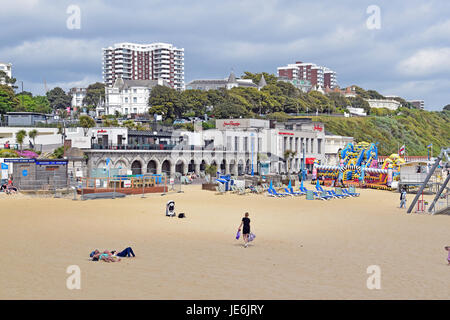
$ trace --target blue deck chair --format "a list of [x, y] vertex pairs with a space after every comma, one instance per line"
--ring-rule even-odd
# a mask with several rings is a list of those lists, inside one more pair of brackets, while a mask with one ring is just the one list
[[317, 183], [316, 188], [318, 192], [326, 192], [326, 194], [334, 198], [337, 198], [341, 199], [346, 198], [349, 196], [347, 195], [342, 194], [338, 194], [333, 190], [324, 190], [321, 185]]
[[299, 196], [305, 194], [301, 192], [296, 192], [293, 190], [291, 180], [289, 180], [289, 183], [287, 187], [283, 189], [285, 190], [285, 192], [295, 196]]
[[353, 192], [346, 189], [342, 189], [343, 193], [346, 194], [347, 194], [353, 197], [357, 197], [361, 194], [359, 193]]
[[335, 190], [331, 190], [327, 192], [329, 192], [329, 194], [333, 195], [337, 198], [341, 198], [341, 199], [349, 197], [349, 195], [344, 194], [340, 193], [342, 194], [337, 193]]
[[284, 196], [282, 197], [287, 196], [293, 196], [293, 194], [287, 193], [279, 193], [274, 189], [272, 189], [271, 192], [276, 195], [279, 196]]

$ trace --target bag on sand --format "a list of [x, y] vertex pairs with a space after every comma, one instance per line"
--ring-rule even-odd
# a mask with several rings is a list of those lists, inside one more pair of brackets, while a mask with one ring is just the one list
[[178, 218], [186, 218], [185, 214], [184, 213], [180, 213], [178, 216]]
[[240, 231], [238, 231], [236, 235], [236, 239], [237, 241], [240, 237]]
[[251, 233], [250, 232], [248, 239], [249, 242], [253, 241], [256, 237], [255, 234]]

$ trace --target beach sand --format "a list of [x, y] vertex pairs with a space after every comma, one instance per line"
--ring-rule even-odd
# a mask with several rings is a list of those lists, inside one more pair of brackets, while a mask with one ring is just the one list
[[[163, 196], [155, 194], [110, 200], [73, 201], [69, 199], [43, 198], [39, 199], [20, 195], [0, 197], [0, 299], [450, 299], [450, 266], [447, 267], [445, 245], [450, 245], [450, 217], [421, 214], [406, 215], [406, 209], [399, 209], [399, 193], [363, 189], [359, 198], [308, 201], [304, 197], [279, 199], [258, 195], [218, 195], [210, 191], [202, 191], [200, 186], [183, 186], [184, 193], [176, 193]], [[130, 245], [136, 253], [137, 258], [126, 258], [117, 263], [91, 262], [88, 256], [93, 249], [123, 249]], [[242, 239], [235, 240], [237, 228], [245, 211], [250, 213], [252, 231], [257, 239], [244, 249]], [[367, 267], [376, 264], [381, 268], [381, 290], [369, 290], [366, 285]], [[81, 290], [66, 289], [67, 269], [71, 265], [78, 265], [81, 271]], [[165, 205], [168, 200], [175, 200], [177, 212], [185, 212], [187, 219], [165, 218]], [[414, 196], [408, 194], [408, 205]]]

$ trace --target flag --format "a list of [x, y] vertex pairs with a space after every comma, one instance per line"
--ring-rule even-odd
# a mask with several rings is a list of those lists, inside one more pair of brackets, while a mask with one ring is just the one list
[[399, 155], [404, 155], [405, 153], [405, 145], [403, 145], [399, 150]]
[[433, 144], [432, 143], [428, 145], [427, 148], [431, 148]]

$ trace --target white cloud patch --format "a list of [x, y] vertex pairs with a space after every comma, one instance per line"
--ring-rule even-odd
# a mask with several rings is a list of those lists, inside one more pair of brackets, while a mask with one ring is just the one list
[[438, 74], [447, 73], [450, 71], [450, 47], [443, 48], [433, 48], [421, 49], [411, 56], [399, 62], [397, 69], [400, 73], [405, 75], [412, 76], [426, 76]]

